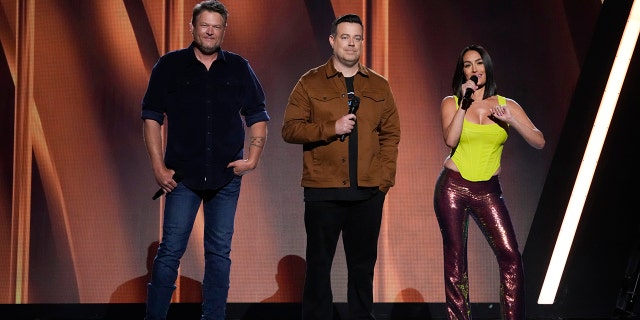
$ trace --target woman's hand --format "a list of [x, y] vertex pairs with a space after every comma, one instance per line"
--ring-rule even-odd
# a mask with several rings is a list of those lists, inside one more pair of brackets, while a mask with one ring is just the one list
[[496, 106], [490, 109], [491, 113], [492, 116], [497, 119], [505, 122], [511, 124], [512, 116], [512, 115], [508, 107], [506, 105], [504, 106]]

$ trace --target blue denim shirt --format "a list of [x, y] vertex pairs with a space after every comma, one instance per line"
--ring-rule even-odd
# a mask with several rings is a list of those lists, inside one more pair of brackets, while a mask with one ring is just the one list
[[167, 125], [167, 144], [164, 158], [166, 166], [182, 173], [182, 181], [187, 187], [199, 190], [216, 189], [228, 183], [234, 176], [232, 169], [226, 166], [231, 162], [242, 158], [245, 140], [245, 126], [270, 119], [266, 109], [266, 98], [258, 79], [246, 59], [234, 53], [221, 50], [209, 70], [195, 57], [193, 42], [188, 48], [172, 51], [161, 57], [153, 67], [147, 90], [142, 101], [141, 119], [152, 119], [163, 125], [166, 117]]

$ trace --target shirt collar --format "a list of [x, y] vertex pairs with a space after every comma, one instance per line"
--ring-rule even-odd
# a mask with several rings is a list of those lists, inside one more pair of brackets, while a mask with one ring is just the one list
[[[218, 60], [225, 61], [226, 63], [226, 58], [225, 51], [220, 48], [218, 52], [218, 55], [216, 59], [214, 62]], [[189, 48], [191, 53], [192, 53], [192, 57], [194, 62], [199, 62], [195, 55], [195, 42], [192, 42], [188, 48]]]

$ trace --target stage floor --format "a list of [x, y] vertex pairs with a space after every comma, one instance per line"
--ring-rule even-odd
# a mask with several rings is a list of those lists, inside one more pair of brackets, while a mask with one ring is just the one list
[[[13, 320], [108, 320], [144, 319], [144, 304], [134, 303], [130, 304], [0, 304], [0, 313], [2, 319]], [[227, 307], [227, 320], [300, 320], [300, 303], [229, 303]], [[445, 305], [441, 303], [377, 303], [374, 307], [377, 320], [425, 320], [446, 319]], [[200, 304], [194, 303], [177, 303], [171, 305], [167, 320], [179, 320], [200, 319]], [[499, 310], [499, 304], [487, 303], [472, 304], [472, 313], [475, 320], [492, 319], [500, 319]], [[347, 320], [347, 303], [335, 303], [335, 309], [334, 320]], [[580, 318], [551, 317], [547, 318], [526, 318], [530, 320], [582, 320], [590, 318]], [[626, 315], [624, 316], [613, 316], [609, 319], [639, 319], [634, 315]], [[602, 319], [602, 317], [595, 317], [589, 319]]]

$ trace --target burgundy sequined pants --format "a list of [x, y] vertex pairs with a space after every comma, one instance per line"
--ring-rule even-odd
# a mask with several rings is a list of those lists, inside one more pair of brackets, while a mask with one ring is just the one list
[[521, 256], [511, 221], [504, 201], [498, 176], [493, 176], [489, 181], [473, 182], [464, 179], [458, 172], [445, 168], [440, 174], [435, 187], [434, 200], [434, 208], [443, 239], [445, 288], [447, 310], [449, 319], [471, 319], [469, 304], [469, 286], [467, 256], [467, 245], [469, 216], [473, 217], [493, 250], [499, 266], [502, 319], [519, 320], [524, 319], [524, 275]]

